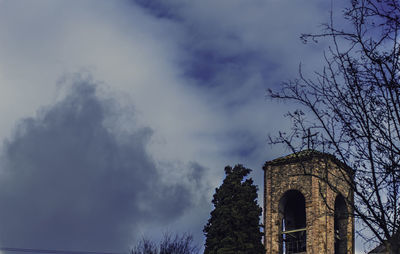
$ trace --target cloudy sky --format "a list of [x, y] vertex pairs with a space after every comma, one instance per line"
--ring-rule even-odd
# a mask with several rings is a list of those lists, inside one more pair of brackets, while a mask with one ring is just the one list
[[319, 31], [329, 17], [330, 1], [310, 0], [164, 0], [73, 0], [0, 0], [0, 245], [8, 247], [124, 252], [143, 235], [158, 237], [163, 232], [191, 232], [199, 244], [203, 244], [203, 229], [212, 208], [211, 198], [215, 188], [222, 183], [224, 165], [241, 163], [253, 170], [252, 175], [262, 194], [262, 162], [289, 153], [281, 147], [268, 146], [267, 137], [289, 127], [283, 115], [296, 106], [275, 102], [266, 98], [266, 88], [278, 89], [283, 81], [296, 77], [301, 62], [306, 72], [320, 68], [325, 42], [304, 45], [299, 38], [301, 33]]

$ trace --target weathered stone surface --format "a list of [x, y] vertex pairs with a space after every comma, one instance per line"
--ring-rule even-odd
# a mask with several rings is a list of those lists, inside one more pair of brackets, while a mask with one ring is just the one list
[[[300, 153], [291, 155], [271, 161], [265, 163], [264, 170], [264, 220], [265, 230], [264, 241], [267, 254], [277, 254], [282, 253], [282, 248], [280, 243], [282, 228], [282, 220], [283, 216], [282, 211], [279, 211], [279, 204], [281, 199], [288, 190], [296, 190], [302, 193], [305, 199], [306, 221], [306, 254], [320, 254], [354, 253], [354, 219], [352, 215], [353, 193], [350, 187], [352, 183], [352, 170], [331, 155], [311, 150], [307, 150]], [[345, 202], [346, 217], [340, 216], [336, 223], [342, 227], [341, 232], [345, 232], [336, 238], [342, 240], [341, 244], [337, 248], [335, 253], [335, 232], [334, 228], [335, 220], [335, 201], [339, 195], [343, 195]]]

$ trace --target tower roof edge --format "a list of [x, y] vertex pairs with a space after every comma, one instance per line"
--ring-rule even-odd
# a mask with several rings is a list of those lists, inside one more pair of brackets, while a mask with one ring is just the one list
[[329, 159], [336, 164], [341, 167], [345, 169], [350, 173], [354, 172], [353, 171], [348, 165], [341, 161], [335, 156], [331, 154], [322, 152], [312, 149], [308, 149], [297, 152], [291, 154], [268, 161], [265, 162], [263, 169], [265, 170], [267, 166], [275, 166], [289, 164], [297, 162], [305, 161], [310, 160], [314, 158], [324, 158]]

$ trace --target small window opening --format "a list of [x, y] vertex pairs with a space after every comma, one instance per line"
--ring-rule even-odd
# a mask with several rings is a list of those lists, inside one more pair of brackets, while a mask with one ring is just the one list
[[335, 254], [346, 254], [347, 252], [347, 237], [348, 215], [346, 203], [343, 196], [339, 194], [336, 198], [335, 202], [334, 211], [334, 226], [335, 248]]
[[306, 221], [305, 200], [304, 196], [298, 191], [294, 190], [290, 190], [284, 194], [280, 201], [279, 208], [281, 222], [280, 249], [280, 253], [284, 254], [297, 253], [302, 253], [306, 251]]

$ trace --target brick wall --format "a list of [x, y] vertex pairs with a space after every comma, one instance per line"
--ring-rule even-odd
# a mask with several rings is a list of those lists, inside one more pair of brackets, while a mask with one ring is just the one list
[[[267, 162], [264, 167], [264, 217], [265, 233], [264, 240], [267, 254], [275, 254], [282, 253], [282, 247], [280, 247], [280, 243], [282, 228], [282, 212], [279, 211], [279, 202], [286, 192], [290, 190], [297, 190], [305, 197], [306, 217], [306, 228], [307, 242], [306, 253], [311, 254], [335, 254], [334, 214], [335, 200], [338, 195], [342, 195], [347, 202], [347, 211], [352, 215], [351, 206], [353, 199], [353, 195], [348, 183], [351, 179], [348, 172], [348, 168], [344, 167], [331, 159], [331, 156], [325, 156], [318, 153], [316, 157], [312, 154], [299, 159], [283, 160]], [[354, 254], [354, 219], [349, 215], [345, 221], [347, 225], [345, 234], [346, 238], [345, 245], [347, 249], [345, 253]]]

